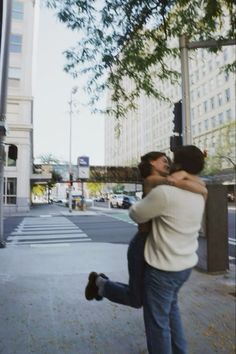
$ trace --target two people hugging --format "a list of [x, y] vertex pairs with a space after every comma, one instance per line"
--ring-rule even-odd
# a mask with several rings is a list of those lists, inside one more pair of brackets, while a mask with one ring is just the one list
[[104, 273], [90, 272], [85, 291], [86, 300], [101, 300], [105, 298], [113, 302], [137, 308], [143, 307], [144, 320], [148, 350], [149, 354], [187, 354], [187, 346], [185, 338], [178, 305], [178, 292], [189, 277], [192, 269], [197, 263], [198, 234], [200, 229], [207, 192], [204, 182], [198, 176], [204, 166], [204, 154], [195, 145], [186, 145], [178, 148], [174, 153], [173, 165], [164, 152], [151, 152], [141, 157], [141, 161], [138, 167], [143, 180], [143, 199], [132, 206], [129, 210], [130, 217], [139, 225], [138, 230], [129, 245], [127, 255], [128, 262], [129, 280], [128, 284], [111, 281]]

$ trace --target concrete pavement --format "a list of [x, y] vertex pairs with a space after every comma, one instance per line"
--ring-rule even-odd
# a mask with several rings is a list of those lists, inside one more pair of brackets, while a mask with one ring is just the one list
[[[126, 258], [127, 244], [94, 243], [63, 245], [11, 246], [0, 250], [0, 354], [147, 354], [146, 343], [142, 315], [142, 311], [111, 303], [106, 300], [88, 302], [84, 297], [84, 289], [86, 285], [88, 273], [93, 270], [107, 274], [111, 279], [119, 281], [127, 281], [127, 267]], [[183, 320], [189, 345], [189, 354], [235, 354], [235, 269], [233, 265], [228, 274], [216, 275], [210, 275], [194, 270], [189, 282], [185, 285], [180, 294], [180, 302]], [[29, 215], [43, 215], [47, 210], [39, 209]], [[48, 209], [52, 214], [58, 212], [58, 207]]]

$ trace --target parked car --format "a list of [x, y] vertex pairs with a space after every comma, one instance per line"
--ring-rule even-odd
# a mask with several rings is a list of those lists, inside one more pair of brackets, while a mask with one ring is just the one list
[[105, 198], [103, 197], [98, 197], [94, 199], [94, 201], [99, 202], [105, 202]]
[[123, 200], [123, 198], [126, 196], [122, 194], [115, 194], [111, 196], [110, 200], [110, 204], [111, 208], [115, 208], [114, 207], [118, 208], [122, 208]]
[[[74, 209], [80, 205], [81, 205], [82, 200], [84, 201], [84, 205], [87, 207], [91, 207], [93, 204], [93, 200], [89, 198], [86, 198], [81, 195], [72, 195], [72, 208]], [[67, 198], [65, 206], [66, 204], [67, 208], [69, 205], [69, 201]]]
[[124, 196], [122, 206], [122, 208], [127, 209], [134, 204], [140, 199], [134, 196]]

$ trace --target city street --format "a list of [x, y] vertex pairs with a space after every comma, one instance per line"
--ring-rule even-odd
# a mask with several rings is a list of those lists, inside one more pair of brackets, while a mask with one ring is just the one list
[[[7, 217], [4, 221], [5, 236], [9, 243], [27, 244], [48, 243], [57, 243], [93, 242], [98, 242], [119, 243], [128, 244], [130, 240], [138, 228], [128, 215], [128, 211], [123, 209], [108, 208], [108, 202], [95, 202], [94, 206], [92, 215], [83, 216], [83, 213], [79, 215], [74, 211], [70, 214], [65, 212], [68, 210], [63, 206], [54, 205], [34, 206], [32, 211], [41, 218], [36, 221], [30, 217], [16, 216]], [[228, 213], [229, 258], [230, 262], [235, 263], [236, 251], [236, 239], [235, 230], [236, 210], [234, 206], [229, 206]], [[63, 211], [66, 215], [62, 215]]]

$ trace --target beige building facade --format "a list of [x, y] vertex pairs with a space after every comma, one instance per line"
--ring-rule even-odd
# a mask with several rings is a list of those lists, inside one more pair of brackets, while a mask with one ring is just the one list
[[33, 170], [33, 71], [35, 46], [38, 42], [34, 40], [37, 33], [37, 19], [38, 5], [36, 1], [30, 0], [20, 0], [18, 1], [12, 0], [12, 18], [10, 42], [10, 50], [8, 80], [7, 119], [7, 135], [5, 140], [6, 152], [6, 160], [4, 172], [4, 208], [6, 213], [22, 211], [28, 211], [30, 207], [31, 193], [30, 184]]
[[[211, 154], [217, 154], [222, 156], [232, 154], [235, 146], [235, 77], [232, 73], [226, 74], [221, 68], [226, 64], [231, 63], [235, 56], [235, 46], [228, 46], [223, 48], [221, 52], [216, 54], [210, 53], [205, 49], [200, 49], [189, 53], [190, 92], [191, 122], [193, 139], [193, 143], [202, 149], [206, 149]], [[125, 166], [136, 165], [139, 160], [141, 155], [153, 150], [158, 150], [166, 152], [171, 157], [170, 146], [170, 136], [173, 135], [173, 111], [174, 103], [180, 100], [182, 95], [181, 90], [181, 84], [174, 86], [169, 82], [165, 82], [157, 82], [157, 87], [173, 102], [170, 104], [166, 102], [148, 98], [144, 94], [140, 97], [137, 103], [138, 107], [136, 111], [129, 112], [126, 118], [122, 120], [122, 126], [119, 139], [116, 136], [115, 129], [116, 123], [115, 119], [107, 118], [105, 124], [105, 165]], [[170, 66], [180, 71], [180, 59], [170, 59]], [[227, 159], [222, 158], [222, 168], [232, 167]], [[129, 89], [129, 84], [128, 80], [125, 84], [127, 89]]]

